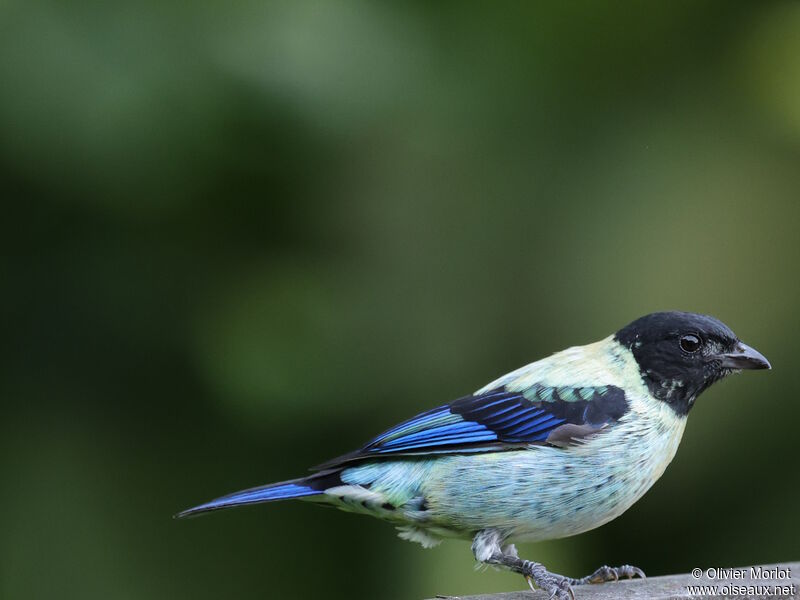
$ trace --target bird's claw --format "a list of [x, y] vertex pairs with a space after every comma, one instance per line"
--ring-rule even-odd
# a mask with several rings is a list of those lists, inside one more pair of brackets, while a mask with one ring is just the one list
[[556, 597], [560, 600], [575, 600], [575, 596], [571, 586], [566, 578], [562, 578], [557, 585], [557, 589], [551, 594], [550, 599], [553, 600], [554, 597]]
[[588, 581], [590, 583], [600, 583], [612, 581], [618, 581], [619, 577], [616, 570], [604, 565], [591, 574]]
[[625, 565], [621, 568], [629, 569], [630, 573], [625, 575], [631, 580], [635, 575], [642, 579], [646, 579], [645, 573], [640, 569], [634, 566], [629, 565]]
[[525, 578], [531, 590], [535, 592], [535, 586], [550, 594], [548, 600], [575, 600], [575, 596], [568, 578], [548, 572], [536, 575], [525, 575]]
[[568, 581], [565, 579], [553, 584], [550, 588], [544, 591], [550, 591], [549, 600], [575, 600], [575, 595]]
[[636, 567], [629, 565], [623, 565], [619, 567], [609, 567], [604, 565], [590, 575], [579, 580], [575, 580], [573, 583], [577, 584], [614, 582], [618, 581], [621, 577], [631, 579], [636, 576], [645, 579], [646, 577], [643, 571]]
[[632, 579], [637, 576], [642, 579], [646, 579], [646, 575], [642, 570], [637, 567], [630, 565], [624, 565], [614, 568], [614, 570], [618, 580], [620, 576], [621, 577], [625, 577], [628, 579]]

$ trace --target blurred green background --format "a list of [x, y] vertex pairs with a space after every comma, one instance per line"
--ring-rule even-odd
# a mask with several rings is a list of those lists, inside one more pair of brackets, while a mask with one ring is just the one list
[[356, 447], [397, 420], [470, 392], [505, 372], [569, 345], [593, 342], [648, 311], [676, 308], [715, 314], [772, 360], [774, 371], [733, 378], [711, 389], [696, 405], [675, 463], [647, 496], [617, 521], [581, 537], [522, 547], [524, 554], [566, 574], [583, 575], [601, 564], [635, 563], [651, 574], [798, 559], [797, 468], [800, 182], [800, 4], [793, 2], [360, 3], [356, 2], [71, 2], [6, 0], [0, 4], [0, 169], [4, 199], [0, 230], [2, 357], [0, 364], [0, 596], [4, 598], [413, 598], [521, 589], [521, 577], [474, 570], [468, 542], [448, 542], [430, 551], [397, 539], [390, 525], [295, 502], [250, 508], [183, 522], [170, 519], [180, 509], [236, 489], [301, 475], [307, 467]]

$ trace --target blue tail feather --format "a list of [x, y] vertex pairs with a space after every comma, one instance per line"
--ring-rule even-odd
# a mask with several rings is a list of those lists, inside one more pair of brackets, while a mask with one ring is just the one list
[[183, 511], [177, 514], [177, 519], [211, 511], [245, 505], [317, 495], [322, 494], [323, 490], [315, 489], [302, 480], [295, 480], [262, 486], [239, 491], [210, 501]]

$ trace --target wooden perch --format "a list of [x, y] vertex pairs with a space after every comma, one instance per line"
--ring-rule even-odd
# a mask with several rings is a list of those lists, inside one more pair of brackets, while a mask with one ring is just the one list
[[[573, 588], [577, 600], [681, 600], [703, 598], [749, 598], [753, 599], [782, 598], [800, 598], [800, 561], [759, 567], [727, 568], [703, 568], [699, 578], [691, 573], [648, 578], [644, 580], [625, 580], [614, 583], [578, 586]], [[457, 600], [549, 600], [544, 592], [521, 591], [517, 592], [471, 596], [436, 596], [437, 599]]]

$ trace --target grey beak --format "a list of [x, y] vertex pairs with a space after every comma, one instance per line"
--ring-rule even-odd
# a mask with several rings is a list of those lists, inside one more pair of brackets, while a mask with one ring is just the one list
[[736, 350], [731, 353], [721, 355], [721, 363], [723, 367], [734, 369], [748, 369], [752, 370], [761, 369], [772, 369], [769, 361], [759, 352], [753, 348], [745, 344], [740, 342]]

